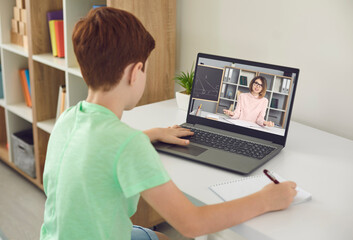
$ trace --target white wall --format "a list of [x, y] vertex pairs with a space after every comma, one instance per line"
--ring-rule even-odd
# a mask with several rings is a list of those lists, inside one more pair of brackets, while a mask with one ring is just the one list
[[299, 78], [292, 119], [310, 126], [348, 138], [353, 140], [353, 0], [347, 0], [187, 0], [177, 0], [177, 72], [189, 70], [196, 59], [197, 52], [201, 52], [269, 63], [299, 68], [301, 70]]

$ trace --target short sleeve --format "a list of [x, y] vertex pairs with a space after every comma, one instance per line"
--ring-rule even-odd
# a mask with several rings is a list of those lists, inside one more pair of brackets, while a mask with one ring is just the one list
[[143, 132], [139, 132], [128, 139], [123, 145], [117, 158], [116, 171], [118, 184], [119, 184], [125, 197], [128, 198], [140, 193], [145, 190], [155, 187], [164, 183], [168, 182], [170, 178], [161, 162], [158, 154], [152, 145], [149, 138]]

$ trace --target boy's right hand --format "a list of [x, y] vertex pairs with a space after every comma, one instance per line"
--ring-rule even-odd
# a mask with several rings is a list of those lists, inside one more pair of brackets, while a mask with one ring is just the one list
[[292, 202], [297, 193], [296, 189], [296, 183], [289, 181], [285, 181], [287, 182], [281, 182], [280, 184], [276, 184], [272, 183], [265, 186], [260, 192], [263, 196], [265, 207], [267, 211], [275, 211], [284, 209], [288, 207]]

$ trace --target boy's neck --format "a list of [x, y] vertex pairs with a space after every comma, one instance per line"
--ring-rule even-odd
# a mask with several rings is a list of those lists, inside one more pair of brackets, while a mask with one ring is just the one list
[[125, 108], [125, 105], [123, 99], [118, 95], [116, 91], [112, 90], [113, 91], [96, 91], [89, 89], [88, 91], [88, 95], [86, 99], [87, 102], [97, 104], [102, 106], [110, 110], [120, 119]]

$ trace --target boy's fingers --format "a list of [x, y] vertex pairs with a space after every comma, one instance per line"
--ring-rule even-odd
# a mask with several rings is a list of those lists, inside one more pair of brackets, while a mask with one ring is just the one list
[[181, 130], [183, 131], [179, 131], [177, 134], [178, 138], [179, 137], [189, 136], [194, 134], [195, 133], [189, 130]]
[[182, 145], [187, 145], [189, 144], [189, 140], [179, 138], [175, 137], [174, 139], [173, 137], [172, 144], [180, 145], [184, 146]]

